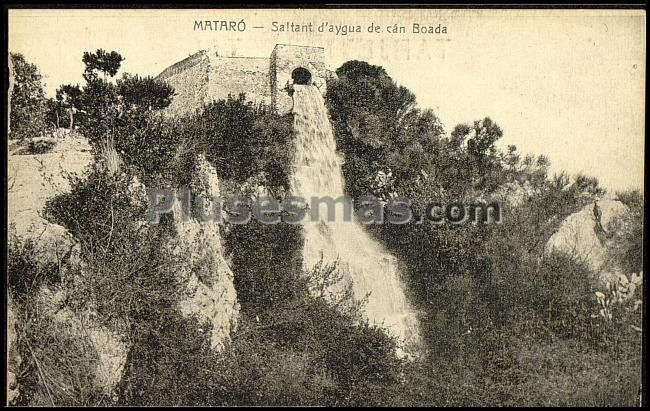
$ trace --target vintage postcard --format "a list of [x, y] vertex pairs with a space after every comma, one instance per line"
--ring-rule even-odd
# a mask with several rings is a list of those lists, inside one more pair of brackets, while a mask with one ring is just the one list
[[645, 403], [643, 377], [643, 253], [646, 20], [644, 9], [468, 9], [398, 8], [68, 9], [7, 8], [6, 120], [6, 404], [18, 406], [561, 406], [640, 406]]

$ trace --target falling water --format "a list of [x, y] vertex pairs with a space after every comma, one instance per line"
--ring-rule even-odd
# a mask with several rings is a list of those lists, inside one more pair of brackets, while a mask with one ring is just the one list
[[[404, 290], [399, 278], [396, 258], [390, 254], [376, 241], [370, 237], [356, 220], [345, 221], [341, 206], [337, 206], [334, 222], [327, 222], [327, 208], [323, 205], [319, 211], [319, 222], [306, 221], [304, 225], [305, 239], [303, 255], [304, 269], [311, 269], [321, 258], [326, 262], [339, 261], [339, 267], [343, 272], [346, 279], [352, 282], [355, 297], [360, 299], [369, 294], [364, 310], [371, 323], [385, 326], [405, 344], [414, 342], [417, 337], [416, 316], [406, 300]], [[336, 151], [334, 136], [323, 99], [318, 89], [307, 85], [294, 85], [294, 126], [296, 133], [296, 152], [294, 160], [294, 173], [291, 184], [292, 194], [305, 199], [309, 202], [311, 198], [327, 196], [337, 198], [344, 195], [344, 182], [341, 166], [342, 162]]]

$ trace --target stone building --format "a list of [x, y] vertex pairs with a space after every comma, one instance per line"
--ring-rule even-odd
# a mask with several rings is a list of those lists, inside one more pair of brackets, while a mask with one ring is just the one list
[[167, 112], [174, 116], [182, 116], [193, 112], [204, 105], [215, 100], [227, 98], [229, 94], [235, 97], [244, 92], [247, 99], [257, 104], [265, 104], [273, 107], [281, 114], [289, 112], [292, 107], [292, 100], [286, 89], [287, 84], [315, 84], [325, 93], [325, 79], [334, 74], [324, 65], [324, 48], [318, 47], [277, 44], [269, 57], [234, 57], [222, 56], [215, 50], [208, 51], [202, 50], [179, 62], [165, 69], [157, 78], [168, 82], [175, 90], [175, 96]]

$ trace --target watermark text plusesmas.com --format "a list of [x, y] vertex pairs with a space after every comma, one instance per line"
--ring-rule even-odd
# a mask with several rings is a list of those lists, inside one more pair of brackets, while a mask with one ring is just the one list
[[240, 224], [248, 224], [253, 218], [263, 224], [275, 224], [279, 223], [300, 224], [307, 222], [348, 222], [357, 221], [363, 224], [404, 224], [427, 221], [436, 224], [459, 224], [474, 223], [489, 224], [502, 222], [502, 213], [499, 203], [486, 203], [478, 202], [467, 204], [458, 202], [446, 203], [432, 202], [420, 213], [415, 213], [408, 198], [398, 196], [384, 202], [371, 194], [355, 200], [347, 196], [334, 197], [328, 196], [313, 196], [308, 199], [294, 196], [289, 196], [281, 200], [268, 196], [261, 196], [253, 199], [246, 197], [217, 197], [207, 198], [201, 195], [193, 195], [189, 189], [183, 188], [177, 191], [169, 189], [148, 189], [147, 194], [148, 199], [147, 222], [158, 225], [161, 215], [176, 212], [180, 213], [180, 220], [187, 222], [191, 217], [201, 222]]

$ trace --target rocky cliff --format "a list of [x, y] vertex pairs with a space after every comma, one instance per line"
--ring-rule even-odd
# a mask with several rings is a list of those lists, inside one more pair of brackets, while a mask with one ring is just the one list
[[[181, 204], [182, 199], [178, 198], [174, 205], [174, 222], [177, 233], [176, 252], [186, 255], [189, 263], [183, 276], [189, 278], [187, 293], [181, 303], [181, 311], [186, 315], [196, 315], [199, 319], [209, 322], [212, 327], [211, 336], [211, 348], [221, 350], [236, 326], [240, 308], [233, 282], [233, 274], [223, 256], [219, 225], [214, 222], [201, 222], [191, 213], [186, 219]], [[200, 154], [197, 168], [191, 188], [192, 194], [206, 199], [202, 204], [204, 215], [210, 215], [212, 208], [211, 200], [219, 197], [219, 183], [215, 169]]]
[[[42, 266], [54, 263], [65, 276], [66, 268], [74, 266], [84, 271], [84, 264], [79, 258], [77, 241], [66, 229], [43, 218], [42, 214], [46, 201], [56, 195], [71, 190], [65, 174], [72, 173], [83, 176], [93, 159], [86, 139], [69, 136], [58, 140], [53, 152], [36, 155], [11, 155], [9, 161], [9, 223], [11, 227], [11, 238], [23, 240], [30, 239], [34, 242], [34, 259]], [[221, 241], [218, 224], [202, 223], [193, 218], [186, 221], [175, 217], [175, 227], [178, 235], [172, 240], [172, 247], [187, 260], [186, 271], [177, 275], [189, 280], [185, 296], [179, 303], [181, 312], [187, 315], [195, 315], [212, 326], [211, 347], [220, 350], [236, 327], [239, 308], [233, 283], [233, 275], [221, 253]], [[125, 339], [99, 324], [93, 310], [74, 310], [66, 305], [66, 296], [70, 291], [64, 284], [42, 285], [31, 302], [38, 309], [40, 321], [48, 322], [38, 329], [57, 330], [58, 337], [84, 348], [79, 356], [89, 368], [87, 377], [92, 379], [92, 386], [101, 388], [110, 398], [122, 376], [129, 348]], [[8, 398], [14, 401], [19, 398], [20, 390], [16, 380], [21, 366], [21, 357], [16, 346], [17, 327], [24, 327], [20, 304], [9, 301], [8, 339], [9, 343], [9, 386]], [[198, 194], [206, 198], [219, 196], [219, 188], [215, 170], [200, 156], [198, 169], [193, 182]], [[32, 355], [50, 362], [53, 369], [58, 368], [47, 340], [43, 339], [37, 346], [30, 348]], [[132, 195], [146, 202], [145, 186], [135, 181], [131, 185]], [[46, 404], [53, 400], [44, 393], [43, 400]]]

